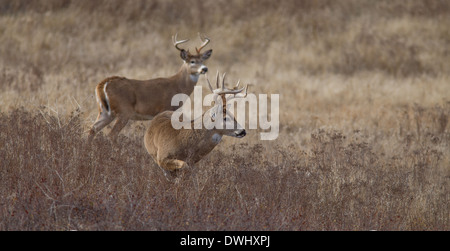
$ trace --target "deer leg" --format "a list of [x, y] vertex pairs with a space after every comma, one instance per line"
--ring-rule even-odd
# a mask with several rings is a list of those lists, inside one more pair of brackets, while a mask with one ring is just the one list
[[95, 122], [90, 131], [88, 141], [91, 142], [97, 132], [101, 131], [104, 127], [111, 123], [115, 118], [114, 116], [108, 115], [105, 113], [100, 113], [97, 118]]
[[185, 176], [185, 171], [189, 169], [187, 163], [181, 160], [173, 159], [166, 159], [159, 163], [162, 170], [163, 168], [164, 174], [167, 180], [172, 182], [179, 183]]
[[164, 159], [166, 160], [160, 161], [158, 162], [159, 166], [168, 171], [173, 172], [180, 169], [187, 167], [187, 163], [181, 160], [173, 159]]
[[118, 117], [118, 118], [109, 135], [111, 139], [115, 141], [116, 138], [120, 132], [126, 125], [128, 121], [128, 119], [129, 118], [121, 116], [123, 117]]

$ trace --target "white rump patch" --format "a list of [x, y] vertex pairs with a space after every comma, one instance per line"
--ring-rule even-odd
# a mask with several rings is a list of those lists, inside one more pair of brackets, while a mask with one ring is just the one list
[[95, 94], [97, 103], [99, 104], [101, 109], [104, 110], [104, 108], [102, 104], [102, 102], [100, 102], [100, 99], [98, 93], [97, 88], [95, 88]]
[[108, 83], [109, 82], [106, 82], [104, 87], [104, 91], [103, 89], [105, 96], [106, 102], [108, 107], [107, 111], [108, 115], [111, 115], [111, 108], [108, 95], [106, 91], [106, 90]]

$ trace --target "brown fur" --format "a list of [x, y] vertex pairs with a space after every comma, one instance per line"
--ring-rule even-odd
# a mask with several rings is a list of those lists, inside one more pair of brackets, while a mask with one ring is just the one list
[[[147, 150], [157, 164], [166, 171], [175, 171], [185, 167], [192, 166], [213, 150], [219, 143], [224, 135], [236, 137], [240, 138], [246, 135], [245, 130], [240, 128], [236, 120], [227, 113], [226, 106], [216, 102], [216, 104], [210, 111], [205, 113], [198, 119], [202, 119], [202, 122], [209, 123], [212, 117], [218, 118], [216, 111], [223, 109], [223, 119], [233, 123], [233, 129], [226, 129], [225, 122], [223, 122], [223, 129], [218, 129], [214, 126], [211, 130], [204, 127], [200, 129], [194, 129], [195, 120], [191, 121], [190, 129], [174, 129], [172, 125], [171, 118], [174, 111], [166, 111], [159, 114], [153, 119], [144, 137], [144, 143]], [[231, 90], [219, 89], [223, 94], [217, 93], [215, 99], [225, 99], [225, 94]], [[211, 91], [214, 92], [211, 87]]]
[[221, 136], [226, 135], [232, 136], [236, 134], [235, 130], [225, 129], [193, 129], [194, 122], [192, 122], [191, 129], [183, 129], [177, 130], [172, 127], [171, 122], [171, 117], [174, 111], [166, 111], [159, 114], [152, 120], [144, 138], [144, 143], [148, 152], [159, 166], [168, 171], [174, 171], [188, 166], [192, 166], [213, 150], [219, 143], [212, 140], [213, 135], [217, 134]]
[[179, 107], [171, 106], [172, 97], [176, 94], [183, 93], [189, 95], [191, 94], [201, 74], [206, 73], [207, 69], [203, 63], [212, 55], [212, 50], [207, 51], [203, 54], [193, 55], [182, 49], [180, 55], [184, 62], [178, 73], [168, 78], [158, 78], [147, 80], [135, 80], [117, 76], [106, 78], [97, 85], [96, 89], [99, 113], [96, 121], [90, 131], [89, 140], [92, 140], [96, 133], [117, 118], [117, 121], [110, 133], [111, 138], [115, 138], [126, 124], [130, 120], [147, 120], [151, 119], [160, 112], [167, 110], [174, 110]]
[[[99, 100], [106, 109], [109, 110], [110, 108], [108, 104], [107, 103], [105, 94], [103, 90], [104, 90], [104, 85], [109, 82], [111, 82], [115, 80], [121, 80], [125, 79], [124, 77], [114, 76], [110, 77], [109, 77], [100, 82], [96, 87], [97, 94], [99, 98]], [[102, 111], [100, 104], [98, 105], [99, 111], [100, 114]]]

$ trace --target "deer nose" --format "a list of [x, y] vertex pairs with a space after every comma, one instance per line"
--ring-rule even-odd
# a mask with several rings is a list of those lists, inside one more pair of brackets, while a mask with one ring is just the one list
[[237, 135], [235, 136], [240, 138], [246, 136], [246, 132], [245, 129], [236, 134]]
[[206, 67], [202, 67], [201, 69], [201, 73], [204, 74], [208, 71], [208, 68]]

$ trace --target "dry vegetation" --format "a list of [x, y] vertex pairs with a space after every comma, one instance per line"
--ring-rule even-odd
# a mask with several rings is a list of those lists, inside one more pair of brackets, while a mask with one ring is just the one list
[[[193, 1], [51, 0], [0, 0], [0, 230], [370, 230], [449, 230], [450, 125], [450, 2], [436, 0], [395, 1], [347, 0], [288, 1], [254, 0]], [[281, 130], [277, 141], [261, 142], [257, 131], [252, 131], [243, 139], [227, 139], [192, 170], [186, 172], [177, 183], [169, 183], [143, 148], [143, 135], [148, 122], [136, 122], [127, 126], [115, 145], [101, 132], [91, 146], [87, 144], [87, 130], [96, 117], [94, 86], [106, 76], [118, 75], [139, 79], [172, 75], [182, 63], [171, 43], [171, 35], [179, 31], [179, 37], [195, 37], [199, 30], [209, 35], [214, 52], [208, 64], [211, 71], [228, 72], [232, 82], [238, 79], [252, 84], [253, 93], [279, 93]]]

